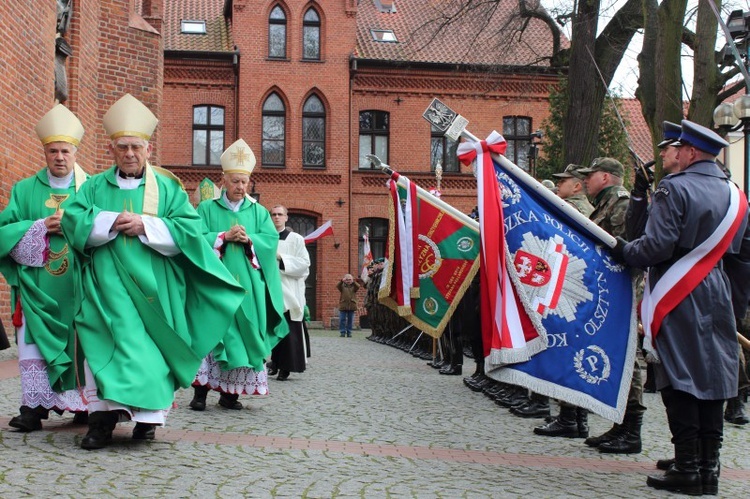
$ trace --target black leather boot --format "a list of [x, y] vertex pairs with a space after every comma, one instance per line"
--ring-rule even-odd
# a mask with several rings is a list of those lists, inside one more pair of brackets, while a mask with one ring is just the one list
[[623, 424], [614, 424], [612, 428], [603, 434], [599, 436], [587, 438], [584, 442], [587, 446], [593, 447], [597, 447], [602, 444], [618, 438], [625, 430]]
[[12, 418], [9, 422], [9, 426], [16, 428], [21, 432], [31, 432], [43, 429], [41, 419], [48, 419], [49, 410], [42, 407], [41, 406], [33, 408], [26, 406], [21, 406], [19, 410], [19, 415]]
[[439, 374], [444, 375], [462, 375], [462, 365], [458, 364], [459, 365], [452, 365], [448, 364], [439, 370]]
[[640, 453], [642, 449], [641, 434], [641, 430], [643, 415], [642, 413], [636, 414], [629, 414], [626, 412], [623, 424], [624, 431], [616, 438], [602, 443], [598, 446], [598, 450], [603, 453], [625, 454]]
[[735, 397], [727, 400], [724, 416], [725, 421], [733, 424], [742, 425], [748, 424], [750, 421], [744, 411], [744, 402], [740, 396]]
[[655, 489], [666, 490], [673, 492], [677, 492], [689, 495], [702, 495], [703, 491], [699, 469], [698, 444], [698, 439], [675, 444], [675, 463], [661, 476], [649, 476], [647, 479], [647, 485]]
[[520, 406], [528, 402], [528, 393], [525, 388], [517, 387], [512, 387], [503, 394], [495, 399], [496, 404], [506, 408], [511, 408]]
[[81, 441], [81, 448], [88, 450], [100, 449], [105, 447], [112, 441], [112, 433], [115, 428], [119, 418], [118, 414], [114, 411], [98, 411], [89, 414], [88, 431]]
[[700, 439], [700, 458], [699, 471], [701, 479], [702, 489], [702, 494], [707, 495], [718, 495], [718, 485], [720, 473], [720, 466], [719, 457], [721, 445], [721, 441], [717, 439]]
[[572, 406], [564, 405], [561, 406], [559, 415], [551, 422], [537, 427], [533, 430], [535, 434], [539, 435], [555, 437], [580, 438], [578, 427], [576, 407]]
[[209, 390], [209, 386], [194, 386], [194, 396], [189, 405], [190, 408], [197, 411], [204, 411], [206, 407], [206, 400]]
[[510, 411], [514, 415], [527, 418], [542, 418], [550, 415], [549, 397], [532, 392], [528, 402], [520, 406], [512, 408]]

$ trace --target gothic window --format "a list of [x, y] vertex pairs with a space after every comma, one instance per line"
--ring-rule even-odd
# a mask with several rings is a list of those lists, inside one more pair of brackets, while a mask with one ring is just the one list
[[278, 94], [274, 92], [265, 100], [262, 110], [262, 162], [263, 166], [270, 166], [283, 167], [285, 163], [285, 106], [282, 100]]
[[272, 10], [269, 19], [269, 29], [268, 54], [269, 58], [286, 59], [287, 31], [287, 23], [286, 16], [283, 9], [277, 4]]
[[223, 107], [217, 106], [203, 105], [193, 107], [193, 165], [220, 165], [220, 157], [224, 149], [225, 119], [225, 112]]
[[311, 95], [305, 102], [303, 107], [302, 128], [302, 147], [303, 167], [308, 168], [325, 168], [325, 132], [326, 120], [325, 109], [320, 99], [315, 95]]
[[315, 9], [311, 8], [305, 13], [303, 20], [303, 59], [312, 60], [320, 60], [321, 56], [320, 47], [320, 29], [321, 25], [319, 16]]

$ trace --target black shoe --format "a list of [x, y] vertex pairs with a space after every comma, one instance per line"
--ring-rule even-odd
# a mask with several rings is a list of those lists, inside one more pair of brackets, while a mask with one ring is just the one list
[[193, 410], [200, 411], [204, 411], [206, 407], [206, 400], [209, 390], [209, 386], [194, 386], [194, 396], [188, 406]]
[[244, 407], [238, 400], [240, 394], [235, 394], [221, 393], [219, 401], [219, 405], [225, 408], [233, 410], [240, 410]]
[[549, 416], [550, 412], [549, 400], [545, 397], [544, 401], [533, 398], [523, 405], [515, 407], [510, 410], [511, 413], [517, 416], [527, 418], [539, 418]]
[[[662, 476], [649, 476], [647, 479], [647, 485], [652, 488], [674, 492], [678, 492], [689, 495], [701, 495], [705, 493], [703, 487], [700, 473], [698, 443], [697, 439], [683, 442], [675, 443], [675, 462]], [[718, 477], [716, 483], [716, 491], [718, 494]], [[709, 489], [709, 496], [712, 492]]]
[[290, 374], [290, 371], [284, 370], [279, 370], [279, 371], [278, 375], [276, 379], [280, 381], [284, 381], [288, 379]]
[[495, 401], [496, 404], [506, 408], [518, 407], [528, 402], [528, 395], [526, 389], [520, 389], [509, 390], [506, 395], [498, 398]]
[[724, 420], [730, 423], [738, 425], [745, 425], [750, 423], [750, 420], [744, 412], [744, 402], [740, 396], [736, 396], [727, 400], [726, 408], [724, 414]]
[[132, 440], [155, 440], [155, 433], [156, 425], [152, 424], [138, 422], [135, 426], [132, 433]]
[[554, 421], [534, 428], [534, 433], [548, 437], [582, 438], [584, 437], [578, 432], [578, 424], [575, 419], [569, 419], [558, 416]]
[[602, 444], [610, 441], [620, 437], [621, 434], [625, 432], [625, 427], [621, 424], [614, 424], [612, 428], [603, 434], [599, 436], [591, 437], [587, 438], [584, 442], [587, 446], [598, 448]]
[[461, 375], [462, 373], [462, 365], [447, 365], [439, 370], [439, 374], [444, 375]]
[[83, 438], [81, 442], [81, 448], [88, 450], [100, 449], [105, 447], [112, 441], [112, 434], [119, 418], [117, 413], [113, 411], [97, 411], [89, 414], [89, 428], [87, 433]]
[[607, 442], [603, 442], [598, 446], [598, 450], [603, 453], [624, 454], [640, 453], [642, 451], [641, 430], [643, 414], [629, 414], [626, 412], [623, 424], [624, 431], [618, 437]]
[[82, 411], [78, 412], [74, 412], [74, 416], [72, 422], [72, 424], [77, 425], [84, 425], [88, 424], [88, 412], [86, 411]]
[[20, 414], [12, 418], [9, 422], [9, 426], [16, 428], [21, 432], [30, 432], [40, 430], [42, 429], [42, 419], [47, 419], [49, 410], [42, 407], [31, 408], [27, 406], [21, 406], [19, 410]]
[[278, 367], [277, 369], [273, 362], [268, 362], [267, 365], [267, 375], [270, 376], [275, 376], [278, 372]]

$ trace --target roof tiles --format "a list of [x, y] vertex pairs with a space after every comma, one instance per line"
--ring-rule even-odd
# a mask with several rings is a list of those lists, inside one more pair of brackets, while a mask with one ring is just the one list
[[[165, 50], [182, 51], [232, 52], [233, 48], [229, 23], [223, 16], [224, 0], [165, 0], [163, 21], [164, 25]], [[206, 21], [206, 34], [181, 34], [181, 20]]]

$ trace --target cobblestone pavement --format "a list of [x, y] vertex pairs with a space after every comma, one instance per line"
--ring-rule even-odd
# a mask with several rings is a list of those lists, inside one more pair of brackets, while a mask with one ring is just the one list
[[[644, 452], [634, 455], [602, 455], [584, 445], [581, 440], [534, 436], [531, 429], [541, 421], [516, 418], [481, 395], [465, 389], [460, 376], [443, 376], [405, 352], [364, 340], [368, 331], [356, 332], [353, 338], [340, 338], [335, 331], [312, 331], [312, 360], [305, 374], [292, 373], [288, 381], [270, 380], [271, 395], [262, 399], [241, 398], [246, 407], [241, 411], [226, 410], [217, 405], [218, 395], [212, 392], [206, 412], [195, 412], [187, 409], [192, 390], [179, 390], [167, 427], [158, 429], [155, 442], [131, 441], [132, 423], [119, 424], [112, 447], [94, 452], [78, 448], [85, 428], [71, 425], [71, 415], [51, 415], [41, 431], [25, 434], [9, 428], [7, 422], [17, 411], [20, 389], [14, 349], [0, 352], [0, 445], [4, 472], [0, 475], [0, 497], [50, 496], [71, 497], [368, 497], [462, 498], [509, 497], [679, 497], [650, 489], [645, 484], [646, 474], [655, 473], [654, 461], [672, 453], [664, 412], [658, 395], [645, 394]], [[719, 495], [726, 497], [747, 497], [750, 487], [750, 428], [726, 425]], [[590, 418], [592, 435], [605, 431], [611, 424], [595, 415]]]

